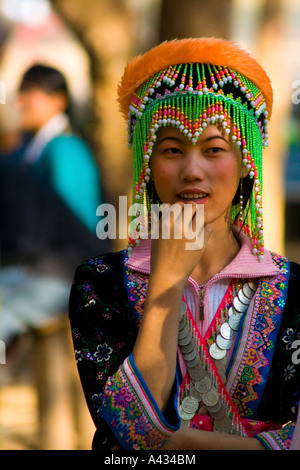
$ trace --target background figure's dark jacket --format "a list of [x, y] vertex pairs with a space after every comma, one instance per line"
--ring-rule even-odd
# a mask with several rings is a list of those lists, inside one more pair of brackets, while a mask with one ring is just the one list
[[2, 266], [13, 265], [23, 265], [32, 267], [35, 271], [65, 277], [71, 280], [75, 270], [79, 263], [96, 253], [107, 252], [110, 248], [109, 240], [100, 240], [96, 235], [96, 227], [94, 235], [75, 217], [49, 185], [43, 182], [32, 173], [27, 166], [16, 163], [8, 158], [3, 158], [0, 162], [0, 230], [1, 260]]

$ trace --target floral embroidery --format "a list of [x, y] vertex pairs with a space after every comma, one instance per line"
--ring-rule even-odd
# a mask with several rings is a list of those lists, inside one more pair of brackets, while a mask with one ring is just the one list
[[85, 282], [83, 285], [83, 289], [87, 292], [90, 292], [92, 289], [91, 284], [89, 282]]
[[137, 399], [137, 394], [141, 393], [142, 388], [136, 376], [131, 380], [129, 371], [131, 370], [130, 357], [117, 371], [114, 376], [109, 378], [104, 389], [103, 400], [103, 415], [106, 420], [122, 440], [123, 447], [127, 449], [131, 448], [145, 450], [156, 449], [163, 440], [170, 436], [171, 431], [161, 425], [154, 414], [154, 418], [157, 422], [155, 423], [151, 417], [151, 411], [152, 407], [147, 398], [144, 402]]
[[256, 436], [262, 441], [266, 448], [272, 450], [272, 449], [281, 450], [288, 450], [290, 447], [295, 427], [295, 423], [291, 422], [287, 422], [289, 423], [284, 424], [281, 429], [274, 431], [270, 431], [267, 433], [264, 432]]
[[144, 274], [138, 273], [131, 270], [127, 270], [126, 275], [126, 284], [128, 292], [128, 297], [131, 304], [137, 320], [137, 325], [139, 325], [141, 317], [143, 312], [144, 306], [147, 290], [148, 280], [148, 276]]
[[[282, 274], [279, 277], [267, 279], [260, 282], [252, 315], [251, 321], [248, 327], [248, 333], [244, 330], [238, 334], [240, 339], [242, 335], [247, 336], [245, 344], [245, 348], [239, 368], [236, 374], [236, 378], [231, 388], [232, 401], [241, 415], [248, 418], [255, 418], [255, 412], [259, 404], [271, 366], [273, 354], [284, 305], [287, 292], [287, 287], [286, 276]], [[273, 256], [275, 262], [281, 269], [281, 273], [288, 273], [288, 259]], [[292, 369], [286, 371], [286, 374], [291, 373]], [[239, 345], [241, 348], [241, 341]]]
[[293, 377], [295, 375], [296, 371], [295, 367], [294, 366], [289, 364], [284, 370], [284, 380], [286, 381]]
[[82, 353], [80, 349], [79, 351], [75, 349], [75, 358], [77, 363], [82, 360]]
[[292, 340], [294, 333], [293, 329], [291, 328], [287, 328], [285, 332], [282, 337], [282, 341], [285, 343], [290, 343]]
[[97, 346], [97, 351], [95, 354], [95, 356], [98, 362], [107, 361], [110, 359], [110, 355], [111, 355], [113, 351], [112, 348], [107, 345], [107, 343], [104, 343]]

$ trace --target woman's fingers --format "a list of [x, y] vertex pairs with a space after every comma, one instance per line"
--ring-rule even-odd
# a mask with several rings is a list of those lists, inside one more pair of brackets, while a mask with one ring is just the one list
[[159, 229], [157, 235], [152, 241], [151, 268], [157, 273], [161, 272], [165, 275], [167, 271], [172, 278], [184, 283], [200, 260], [211, 234], [212, 229], [210, 226], [204, 227], [204, 219], [203, 206], [195, 204], [185, 204], [181, 202], [172, 205], [168, 204], [163, 205], [159, 222]]

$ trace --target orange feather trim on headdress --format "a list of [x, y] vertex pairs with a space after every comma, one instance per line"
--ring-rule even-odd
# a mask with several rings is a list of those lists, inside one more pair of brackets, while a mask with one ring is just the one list
[[237, 71], [245, 76], [257, 86], [262, 93], [265, 99], [269, 117], [271, 116], [273, 100], [273, 92], [270, 80], [263, 68], [244, 50], [235, 44], [227, 40], [214, 38], [191, 38], [189, 39], [174, 40], [164, 42], [142, 55], [138, 56], [130, 61], [126, 67], [118, 88], [118, 99], [122, 113], [127, 119], [130, 102], [134, 93], [139, 87], [156, 73], [171, 65], [190, 63], [207, 63], [219, 66], [229, 67]]

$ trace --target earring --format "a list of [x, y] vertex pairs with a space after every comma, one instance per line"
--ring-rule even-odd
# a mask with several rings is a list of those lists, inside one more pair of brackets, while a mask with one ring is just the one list
[[243, 207], [244, 203], [243, 198], [243, 180], [241, 177], [240, 182], [240, 190], [239, 207], [239, 220], [242, 225], [243, 222]]
[[150, 198], [151, 204], [154, 204], [154, 183], [152, 179], [150, 180], [151, 184], [151, 189]]

